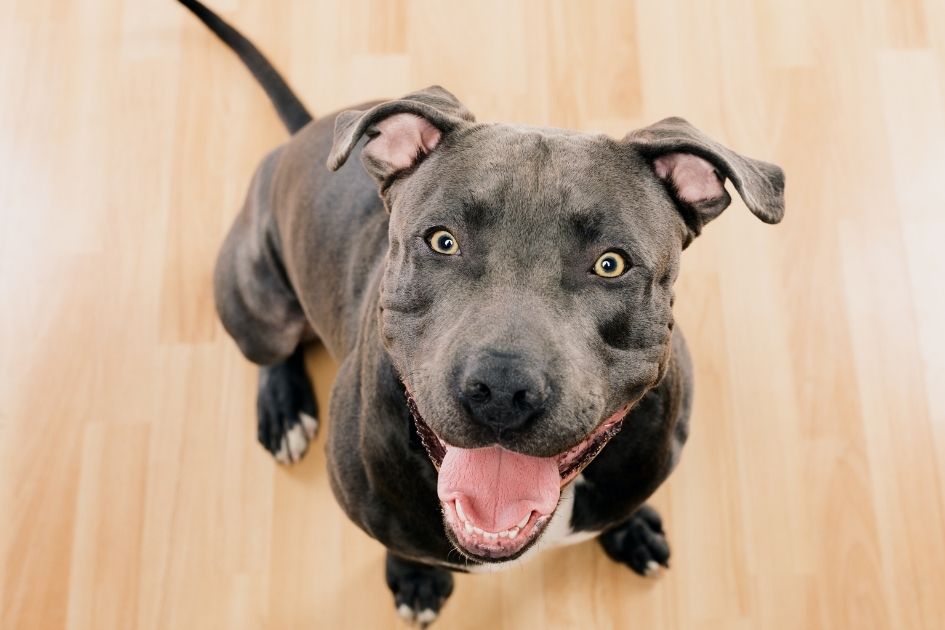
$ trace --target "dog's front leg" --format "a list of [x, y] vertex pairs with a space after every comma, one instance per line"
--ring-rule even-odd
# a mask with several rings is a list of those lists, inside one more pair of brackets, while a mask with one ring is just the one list
[[444, 569], [418, 563], [401, 558], [388, 551], [386, 562], [386, 577], [387, 583], [394, 596], [397, 612], [406, 622], [418, 624], [423, 629], [436, 619], [443, 605], [452, 592], [454, 583], [452, 573]]
[[232, 226], [219, 255], [214, 274], [214, 294], [216, 306], [223, 325], [249, 360], [260, 365], [257, 405], [258, 415], [258, 440], [280, 463], [295, 463], [302, 457], [317, 428], [317, 411], [313, 389], [305, 371], [302, 344], [315, 339], [286, 273], [275, 222], [270, 206], [272, 177], [279, 155], [278, 151], [269, 155], [258, 168], [243, 208]]

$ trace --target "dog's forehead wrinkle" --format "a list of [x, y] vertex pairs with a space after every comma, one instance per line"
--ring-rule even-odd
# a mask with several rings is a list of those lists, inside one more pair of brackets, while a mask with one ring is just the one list
[[586, 246], [598, 241], [603, 235], [605, 230], [604, 219], [601, 212], [581, 212], [572, 213], [567, 219], [567, 225], [571, 232], [582, 246]]
[[477, 199], [475, 201], [470, 194], [468, 199], [462, 203], [462, 219], [467, 229], [472, 230], [484, 229], [489, 226], [494, 225], [499, 218], [500, 210], [496, 205], [490, 203], [486, 203]]
[[590, 197], [599, 203], [601, 195], [612, 195], [617, 187], [612, 184], [623, 175], [617, 171], [608, 176], [609, 182], [596, 183], [602, 165], [614, 172], [616, 159], [612, 148], [598, 137], [561, 130], [549, 130], [523, 126], [481, 125], [450, 142], [447, 150], [434, 153], [426, 163], [420, 187], [427, 189], [425, 197], [414, 196], [416, 206], [433, 194], [446, 201], [461, 202], [469, 207], [506, 213], [521, 207], [548, 212], [564, 207], [591, 205]]

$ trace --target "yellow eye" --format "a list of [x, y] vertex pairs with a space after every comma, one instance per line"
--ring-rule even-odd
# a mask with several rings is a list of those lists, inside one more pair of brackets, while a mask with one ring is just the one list
[[428, 243], [432, 250], [438, 253], [446, 255], [454, 255], [459, 253], [459, 246], [457, 241], [453, 235], [446, 230], [441, 229], [436, 231], [428, 237]]
[[594, 264], [593, 270], [596, 275], [606, 278], [614, 278], [620, 276], [625, 272], [627, 264], [623, 256], [617, 252], [609, 251], [601, 255]]

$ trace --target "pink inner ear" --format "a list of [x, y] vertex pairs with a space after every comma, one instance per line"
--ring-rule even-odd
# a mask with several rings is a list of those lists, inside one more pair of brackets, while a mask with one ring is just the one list
[[440, 142], [441, 132], [422, 117], [408, 113], [399, 113], [391, 116], [378, 123], [375, 127], [380, 134], [374, 138], [365, 146], [364, 153], [377, 161], [389, 166], [391, 173], [412, 167], [419, 153], [429, 153]]
[[717, 199], [725, 194], [724, 187], [724, 180], [718, 175], [714, 166], [706, 160], [697, 156], [686, 153], [669, 153], [655, 159], [653, 164], [656, 175], [661, 179], [668, 180], [672, 182], [681, 200], [690, 204], [697, 204], [701, 202]]

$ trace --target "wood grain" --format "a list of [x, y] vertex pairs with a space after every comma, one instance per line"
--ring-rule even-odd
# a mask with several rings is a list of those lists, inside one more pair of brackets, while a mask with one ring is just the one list
[[[607, 560], [594, 543], [558, 550], [503, 575], [460, 576], [439, 628], [930, 629], [945, 628], [945, 261], [945, 6], [935, 0], [634, 2], [366, 0], [215, 0], [212, 4], [264, 49], [318, 115], [367, 98], [394, 96], [437, 82], [454, 91], [479, 117], [622, 134], [666, 116], [679, 114], [743, 153], [781, 163], [788, 173], [788, 218], [776, 228], [761, 224], [737, 201], [686, 253], [677, 292], [677, 318], [688, 334], [698, 372], [692, 436], [678, 470], [656, 496], [675, 550], [671, 569], [658, 581], [645, 581]], [[230, 53], [175, 2], [4, 0], [0, 3], [0, 304], [0, 628], [398, 628], [382, 572], [383, 549], [348, 522], [330, 496], [321, 444], [294, 469], [279, 468], [255, 442], [254, 373], [215, 320], [209, 280], [216, 251], [260, 157], [286, 138], [264, 95]], [[335, 365], [317, 347], [308, 359], [325, 419]]]

